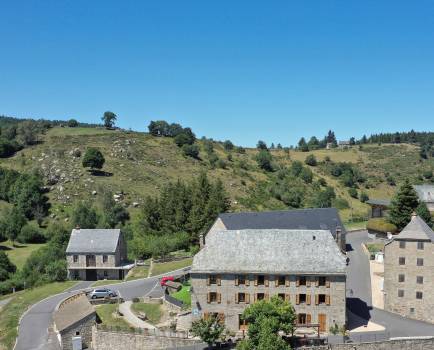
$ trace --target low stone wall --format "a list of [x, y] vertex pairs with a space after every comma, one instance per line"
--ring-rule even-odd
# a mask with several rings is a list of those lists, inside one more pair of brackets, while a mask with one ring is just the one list
[[179, 337], [171, 337], [148, 335], [119, 331], [109, 331], [98, 329], [94, 326], [92, 330], [93, 346], [93, 350], [117, 350], [121, 349], [136, 350], [161, 350], [169, 348], [173, 348], [187, 346], [191, 346], [202, 342], [198, 340]]
[[328, 345], [313, 347], [303, 347], [297, 349], [308, 350], [399, 350], [434, 350], [434, 336], [429, 338], [416, 338], [398, 339], [386, 341], [366, 343], [354, 343], [344, 344]]

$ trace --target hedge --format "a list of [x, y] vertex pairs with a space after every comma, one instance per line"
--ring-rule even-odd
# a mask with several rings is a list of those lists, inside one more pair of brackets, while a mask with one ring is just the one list
[[367, 227], [368, 231], [373, 231], [383, 233], [389, 233], [387, 232], [396, 233], [398, 228], [394, 225], [388, 222], [386, 218], [370, 218], [367, 224]]

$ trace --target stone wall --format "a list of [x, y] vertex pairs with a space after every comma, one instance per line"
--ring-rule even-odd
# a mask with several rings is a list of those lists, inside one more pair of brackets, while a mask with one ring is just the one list
[[189, 339], [178, 337], [172, 337], [154, 336], [134, 333], [122, 332], [106, 331], [93, 327], [92, 331], [93, 337], [93, 350], [117, 350], [121, 349], [136, 350], [160, 350], [169, 348], [173, 348], [185, 346], [190, 346], [195, 344], [202, 343], [198, 340]]
[[333, 345], [329, 345], [313, 347], [303, 347], [298, 349], [307, 350], [434, 350], [434, 338], [421, 338], [417, 339], [406, 339], [385, 341], [381, 342], [362, 343], [339, 344]]
[[95, 313], [86, 318], [81, 320], [75, 324], [60, 332], [61, 338], [61, 342], [62, 350], [72, 350], [72, 337], [81, 336], [82, 340], [82, 345], [84, 349], [89, 348], [92, 342], [92, 327], [95, 323]]

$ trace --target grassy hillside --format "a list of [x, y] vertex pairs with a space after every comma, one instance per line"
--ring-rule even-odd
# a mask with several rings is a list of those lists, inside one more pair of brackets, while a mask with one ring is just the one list
[[[70, 128], [54, 127], [42, 136], [42, 142], [19, 151], [13, 157], [0, 159], [0, 166], [21, 170], [40, 169], [44, 175], [50, 190], [48, 194], [52, 207], [51, 213], [61, 219], [67, 217], [68, 207], [77, 199], [97, 199], [100, 186], [123, 193], [123, 202], [133, 214], [136, 210], [132, 204], [137, 202], [139, 208], [146, 195], [157, 194], [163, 183], [180, 179], [186, 180], [205, 170], [210, 178], [221, 178], [231, 199], [231, 210], [235, 211], [256, 209], [260, 210], [285, 208], [284, 203], [263, 194], [267, 191], [267, 184], [273, 181], [275, 175], [259, 170], [255, 160], [257, 149], [249, 149], [243, 154], [234, 151], [226, 152], [220, 143], [214, 143], [214, 151], [225, 164], [215, 168], [211, 167], [202, 141], [196, 141], [201, 149], [200, 156], [201, 160], [186, 157], [174, 143], [172, 138], [155, 137], [148, 134], [98, 128]], [[293, 160], [304, 161], [307, 155], [314, 154], [319, 162], [328, 157], [333, 162], [349, 162], [356, 165], [366, 176], [367, 180], [361, 187], [372, 198], [390, 198], [396, 187], [390, 184], [390, 179], [397, 183], [405, 176], [410, 176], [415, 181], [423, 181], [422, 175], [425, 170], [433, 169], [433, 159], [421, 162], [416, 145], [366, 145], [345, 150], [336, 149], [307, 152], [272, 150], [274, 161], [278, 167], [288, 167]], [[334, 187], [337, 195], [349, 202], [350, 208], [341, 211], [345, 222], [352, 216], [365, 216], [368, 207], [357, 199], [351, 198], [346, 187], [336, 178], [327, 173], [321, 165], [310, 167], [314, 174], [314, 179], [324, 178], [328, 184]], [[81, 157], [77, 157], [77, 149], [83, 154], [89, 146], [98, 147], [105, 156], [106, 162], [104, 166], [105, 176], [93, 176], [81, 166]]]

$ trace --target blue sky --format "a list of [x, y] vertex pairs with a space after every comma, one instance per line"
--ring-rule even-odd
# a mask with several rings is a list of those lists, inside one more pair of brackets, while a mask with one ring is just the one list
[[287, 145], [296, 143], [301, 136], [323, 136], [331, 127], [340, 139], [383, 131], [434, 130], [434, 1], [343, 0], [279, 1], [80, 1], [45, 0], [41, 1], [2, 1], [0, 28], [0, 114], [21, 117], [37, 117], [63, 119], [73, 117], [81, 121], [97, 122], [105, 110], [111, 110], [118, 114], [120, 127], [145, 130], [150, 120], [163, 119], [192, 127], [198, 136], [227, 139], [246, 146], [254, 145], [258, 139]]

